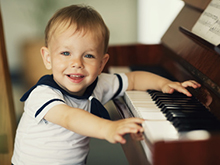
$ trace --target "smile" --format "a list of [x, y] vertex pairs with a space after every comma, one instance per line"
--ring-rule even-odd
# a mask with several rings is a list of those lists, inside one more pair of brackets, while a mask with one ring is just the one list
[[68, 75], [68, 77], [73, 78], [83, 78], [85, 76], [81, 75]]
[[71, 74], [66, 76], [69, 77], [69, 80], [74, 83], [80, 83], [82, 81], [84, 81], [82, 80], [86, 77], [84, 75], [76, 74]]

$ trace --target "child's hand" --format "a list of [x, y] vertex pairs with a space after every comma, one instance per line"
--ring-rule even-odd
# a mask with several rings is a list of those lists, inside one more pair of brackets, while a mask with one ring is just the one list
[[132, 133], [130, 134], [132, 138], [133, 139], [139, 141], [144, 139], [143, 133], [142, 132], [138, 132], [136, 133]]
[[143, 139], [141, 138], [140, 137], [140, 136], [144, 130], [142, 126], [141, 125], [144, 121], [144, 119], [136, 118], [127, 118], [129, 119], [124, 119], [116, 121], [113, 121], [109, 122], [107, 127], [106, 128], [107, 134], [106, 132], [106, 137], [105, 139], [112, 143], [118, 143], [125, 144], [126, 142], [126, 141], [123, 136], [128, 133], [135, 134], [136, 134], [136, 138], [134, 139], [141, 140]]
[[185, 88], [188, 87], [197, 88], [201, 87], [201, 85], [195, 81], [191, 80], [187, 80], [189, 81], [185, 81], [181, 83], [179, 82], [172, 82], [165, 84], [162, 88], [162, 92], [165, 93], [170, 93], [170, 94], [174, 92], [175, 90], [184, 94], [188, 96], [192, 96], [190, 92]]

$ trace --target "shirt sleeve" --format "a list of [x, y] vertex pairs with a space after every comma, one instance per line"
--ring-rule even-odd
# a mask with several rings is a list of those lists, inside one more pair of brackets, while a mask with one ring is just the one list
[[30, 116], [36, 120], [36, 122], [40, 122], [44, 117], [49, 110], [53, 107], [60, 104], [65, 104], [65, 101], [61, 92], [48, 86], [42, 85], [41, 86], [37, 86], [31, 93], [28, 98], [25, 102], [24, 110], [26, 114]]
[[120, 96], [123, 96], [125, 91], [127, 90], [128, 86], [128, 80], [127, 76], [123, 73], [117, 74], [109, 74], [103, 73], [99, 75], [99, 77], [98, 82], [94, 92], [95, 97], [101, 101], [103, 105], [113, 98], [116, 98]]

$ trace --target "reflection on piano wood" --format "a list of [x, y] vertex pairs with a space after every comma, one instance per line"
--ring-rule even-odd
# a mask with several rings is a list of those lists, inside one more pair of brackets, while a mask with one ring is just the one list
[[121, 114], [121, 118], [125, 118], [134, 116], [141, 117], [146, 119], [144, 126], [145, 130], [145, 140], [141, 142], [136, 142], [126, 135], [127, 141], [126, 145], [121, 145], [130, 164], [137, 164], [172, 165], [181, 164], [185, 165], [196, 164], [202, 165], [211, 164], [220, 164], [220, 133], [219, 129], [220, 111], [220, 78], [219, 74], [220, 66], [220, 55], [215, 51], [214, 46], [203, 41], [184, 30], [186, 29], [191, 30], [194, 25], [201, 14], [211, 0], [184, 0], [185, 5], [162, 38], [160, 45], [145, 45], [141, 44], [118, 46], [112, 46], [109, 48], [110, 60], [107, 66], [128, 66], [132, 70], [143, 70], [150, 71], [173, 80], [182, 81], [193, 79], [202, 84], [202, 88], [198, 89], [189, 89], [193, 96], [192, 98], [186, 98], [185, 96], [177, 94], [159, 97], [161, 101], [153, 101], [153, 95], [160, 95], [162, 94], [154, 91], [141, 92], [139, 91], [128, 91], [124, 98], [114, 100], [115, 105], [118, 113]]

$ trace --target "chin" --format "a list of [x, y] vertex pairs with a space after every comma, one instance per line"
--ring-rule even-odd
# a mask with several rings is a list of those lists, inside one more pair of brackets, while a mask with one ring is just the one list
[[72, 89], [68, 89], [67, 92], [73, 95], [75, 95], [79, 96], [83, 95], [84, 91], [75, 89], [74, 90]]

